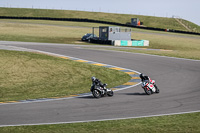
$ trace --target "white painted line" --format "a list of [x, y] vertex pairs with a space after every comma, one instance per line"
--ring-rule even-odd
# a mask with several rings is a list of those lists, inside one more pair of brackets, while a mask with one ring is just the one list
[[140, 82], [134, 85], [125, 87], [120, 89], [120, 88], [113, 91], [115, 92], [123, 90], [134, 87], [142, 83], [143, 82]]
[[51, 125], [56, 124], [54, 125], [61, 124], [65, 124], [74, 123], [78, 123], [93, 122], [99, 122], [104, 121], [119, 120], [134, 119], [139, 118], [143, 118], [156, 117], [163, 116], [174, 115], [187, 114], [192, 113], [196, 113], [200, 112], [200, 110], [195, 110], [197, 111], [180, 112], [176, 113], [163, 114], [153, 115], [142, 116], [130, 117], [119, 118], [105, 119], [92, 120], [78, 121], [61, 122], [47, 123], [43, 123], [23, 124], [7, 125], [0, 125], [0, 127], [4, 127], [19, 126], [26, 126], [41, 125]]
[[169, 58], [170, 60], [170, 58], [173, 59], [181, 60], [194, 61], [199, 62], [200, 60], [190, 59], [183, 58], [173, 57], [165, 56], [157, 55], [149, 54], [141, 53], [137, 53], [122, 51], [112, 50], [98, 49], [92, 49], [90, 50], [94, 50], [105, 51], [114, 52], [127, 53], [132, 54], [145, 55], [157, 57]]

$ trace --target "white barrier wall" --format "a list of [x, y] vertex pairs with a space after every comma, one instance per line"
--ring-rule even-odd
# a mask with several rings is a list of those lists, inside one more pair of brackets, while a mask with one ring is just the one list
[[149, 41], [147, 40], [134, 40], [130, 41], [124, 40], [115, 40], [113, 43], [114, 46], [149, 46]]

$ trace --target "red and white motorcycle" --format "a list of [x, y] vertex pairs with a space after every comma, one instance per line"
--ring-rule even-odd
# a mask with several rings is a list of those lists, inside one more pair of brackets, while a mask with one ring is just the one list
[[142, 85], [141, 85], [147, 95], [150, 95], [154, 93], [159, 93], [160, 91], [155, 83], [155, 80], [149, 80], [152, 82], [150, 82], [147, 80], [146, 80], [142, 82]]

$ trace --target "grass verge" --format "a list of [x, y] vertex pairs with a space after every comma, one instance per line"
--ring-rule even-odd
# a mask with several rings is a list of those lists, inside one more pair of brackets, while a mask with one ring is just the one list
[[[0, 30], [5, 31], [0, 33], [0, 40], [11, 41], [16, 41], [35, 42], [56, 43], [79, 44], [88, 44], [90, 43], [80, 41], [82, 36], [86, 33], [91, 33], [92, 29], [91, 27], [94, 26], [98, 27], [99, 25], [95, 24], [87, 23], [58, 22], [52, 21], [30, 21], [14, 20], [8, 22], [8, 19], [0, 22]], [[193, 59], [200, 60], [200, 38], [197, 36], [192, 36], [186, 37], [185, 35], [177, 34], [159, 34], [159, 32], [146, 34], [144, 30], [140, 30], [143, 32], [134, 32], [131, 37], [138, 40], [150, 40], [150, 47], [144, 47], [142, 48], [163, 49], [165, 50], [160, 51], [134, 50], [130, 50], [132, 49], [127, 50], [119, 49], [121, 50], [131, 52], [151, 54], [161, 55], [175, 57]]]
[[134, 33], [132, 38], [140, 40], [141, 39], [149, 40], [150, 42], [150, 46], [148, 47], [137, 47], [137, 48], [156, 49], [161, 49], [159, 50], [148, 50], [140, 49], [142, 50], [130, 49], [124, 49], [114, 48], [114, 47], [109, 50], [113, 50], [124, 51], [128, 52], [141, 53], [157, 55], [173, 57], [183, 58], [200, 60], [200, 38], [189, 38], [182, 36], [174, 36], [162, 35], [152, 34], [138, 33]]
[[0, 30], [5, 32], [1, 32], [0, 35], [0, 40], [9, 41], [13, 41], [36, 42], [55, 43], [74, 43], [80, 40], [82, 36], [86, 33], [91, 32], [91, 29], [89, 28], [62, 27], [58, 26], [41, 25], [33, 24], [13, 23], [1, 22], [0, 25]]
[[89, 133], [87, 132], [94, 133], [122, 133], [134, 132], [139, 133], [137, 132], [146, 133], [191, 133], [196, 133], [200, 132], [200, 113], [192, 113], [190, 114], [183, 114], [179, 115], [163, 116], [158, 117], [142, 118], [132, 119], [122, 120], [118, 120], [106, 121], [96, 122], [78, 123], [70, 124], [48, 125], [30, 126], [8, 127], [4, 127], [0, 128], [0, 132], [3, 133], [8, 133], [12, 132], [19, 133], [25, 133], [29, 132], [40, 133], [66, 133], [64, 132], [71, 133]]
[[[104, 21], [116, 22], [126, 24], [127, 22], [129, 23], [131, 22], [131, 18], [139, 18], [142, 23], [143, 21], [144, 25], [144, 26], [151, 27], [161, 28], [168, 29], [182, 30], [186, 30], [184, 27], [173, 18], [158, 17], [150, 16], [139, 15], [123, 14], [109, 13], [93, 12], [81, 11], [63, 10], [59, 10], [39, 9], [34, 9], [16, 8], [0, 8], [0, 16], [7, 16], [34, 17], [46, 17], [65, 18], [85, 18]], [[199, 26], [195, 24], [185, 20], [183, 20], [185, 25], [186, 24], [190, 26], [191, 30], [194, 30], [195, 28], [195, 31], [199, 32], [200, 28]]]
[[71, 60], [61, 59], [61, 58], [38, 54], [26, 52], [0, 50], [0, 96], [0, 102], [18, 100], [32, 99], [39, 98], [56, 97], [89, 92], [91, 82], [90, 77], [95, 76], [101, 79], [103, 82], [108, 83], [108, 87], [113, 87], [124, 83], [130, 80], [130, 76], [129, 75], [119, 71], [108, 69], [103, 67], [95, 66], [89, 64], [76, 62]]

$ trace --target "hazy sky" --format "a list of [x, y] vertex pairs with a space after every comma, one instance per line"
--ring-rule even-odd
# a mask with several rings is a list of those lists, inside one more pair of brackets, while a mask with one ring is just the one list
[[175, 16], [178, 17], [191, 21], [196, 24], [200, 25], [200, 0], [0, 0], [0, 7], [7, 7], [28, 8], [53, 9], [72, 10], [92, 11], [99, 12], [120, 13], [127, 14], [146, 15], [150, 16], [169, 17]]

